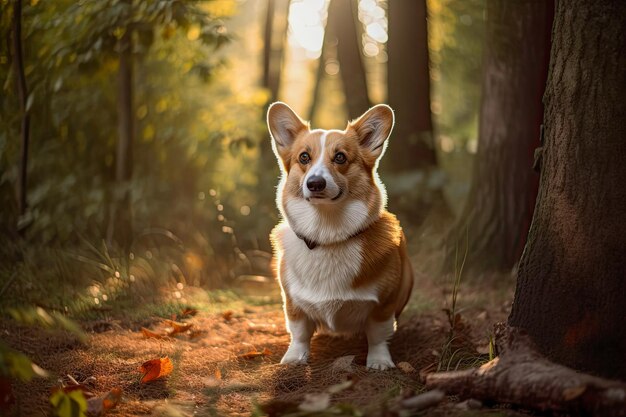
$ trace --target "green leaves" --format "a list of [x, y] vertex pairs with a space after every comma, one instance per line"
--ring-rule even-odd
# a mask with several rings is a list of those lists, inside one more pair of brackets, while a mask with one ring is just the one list
[[0, 343], [0, 376], [4, 376], [26, 382], [30, 381], [34, 376], [46, 377], [48, 376], [47, 372], [35, 364], [25, 355]]
[[54, 415], [61, 417], [86, 417], [88, 406], [87, 402], [82, 391], [78, 390], [67, 392], [58, 389], [50, 398], [50, 402], [53, 408]]
[[78, 338], [79, 340], [84, 341], [87, 337], [80, 327], [80, 326], [70, 319], [58, 312], [49, 313], [41, 307], [30, 307], [28, 308], [13, 308], [8, 310], [9, 314], [17, 321], [22, 324], [29, 325], [37, 325], [49, 329], [58, 329], [68, 331]]

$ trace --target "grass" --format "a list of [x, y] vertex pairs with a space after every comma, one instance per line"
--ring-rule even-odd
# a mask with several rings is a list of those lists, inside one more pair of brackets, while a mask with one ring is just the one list
[[[459, 246], [457, 241], [455, 251], [454, 278], [450, 306], [448, 309], [444, 309], [447, 315], [449, 328], [447, 337], [441, 349], [441, 354], [438, 361], [437, 367], [437, 371], [446, 371], [455, 370], [473, 367], [481, 365], [493, 357], [491, 354], [487, 355], [480, 354], [472, 340], [470, 332], [471, 330], [469, 325], [465, 323], [458, 304], [459, 294], [463, 273], [469, 250], [469, 232], [466, 228], [465, 245], [465, 250], [460, 266], [458, 260], [459, 256]], [[490, 336], [489, 341], [490, 353], [492, 350], [492, 341]]]

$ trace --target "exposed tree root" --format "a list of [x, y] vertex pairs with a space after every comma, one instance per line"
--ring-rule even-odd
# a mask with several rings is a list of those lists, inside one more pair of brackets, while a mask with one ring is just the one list
[[503, 333], [504, 337], [499, 338], [500, 356], [480, 367], [462, 371], [437, 373], [425, 376], [427, 389], [440, 389], [451, 395], [500, 403], [507, 403], [541, 411], [548, 410], [571, 413], [575, 415], [587, 415], [608, 417], [615, 416], [626, 417], [626, 383], [618, 381], [609, 380], [581, 373], [567, 367], [553, 363], [539, 353], [528, 335], [521, 329], [508, 327]]

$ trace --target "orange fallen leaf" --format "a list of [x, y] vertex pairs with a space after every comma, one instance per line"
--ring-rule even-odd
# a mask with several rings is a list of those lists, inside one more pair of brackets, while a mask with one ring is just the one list
[[154, 338], [161, 339], [165, 337], [165, 336], [152, 331], [142, 326], [141, 331], [145, 338]]
[[198, 311], [197, 309], [191, 308], [185, 308], [181, 313], [180, 315], [184, 317], [185, 316], [193, 316], [197, 315]]
[[165, 320], [166, 324], [167, 324], [173, 329], [168, 332], [169, 335], [173, 335], [186, 332], [186, 331], [190, 330], [193, 325], [192, 323], [185, 323], [177, 322], [170, 320]]
[[169, 375], [173, 370], [173, 365], [168, 357], [163, 358], [150, 360], [142, 364], [138, 371], [144, 374], [141, 379], [141, 383], [147, 383], [155, 380]]
[[230, 310], [229, 310], [222, 312], [222, 318], [226, 321], [228, 322], [229, 321], [232, 319], [234, 312]]
[[266, 348], [265, 348], [260, 352], [256, 350], [250, 351], [244, 354], [238, 356], [239, 358], [244, 359], [252, 359], [263, 356], [267, 356], [271, 355], [271, 351], [270, 351]]
[[122, 389], [118, 388], [114, 388], [106, 394], [103, 400], [103, 406], [105, 410], [113, 409], [119, 402], [121, 398], [122, 394]]
[[216, 380], [222, 380], [222, 374], [220, 369], [218, 367], [215, 371], [214, 375]]
[[87, 414], [91, 416], [96, 417], [103, 415], [105, 411], [113, 409], [119, 402], [121, 398], [122, 392], [121, 388], [114, 388], [103, 396], [88, 399], [87, 404]]

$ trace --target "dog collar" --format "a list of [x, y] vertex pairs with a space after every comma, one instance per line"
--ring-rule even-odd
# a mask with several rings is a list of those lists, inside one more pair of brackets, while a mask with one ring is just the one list
[[[294, 232], [299, 239], [303, 240], [307, 247], [311, 250], [320, 245], [319, 243], [304, 236], [294, 231]], [[363, 229], [361, 229], [347, 237], [344, 241], [346, 241], [358, 236], [359, 235], [364, 232], [369, 228], [375, 223], [378, 221], [375, 221]], [[338, 242], [333, 242], [336, 243], [340, 243]]]

